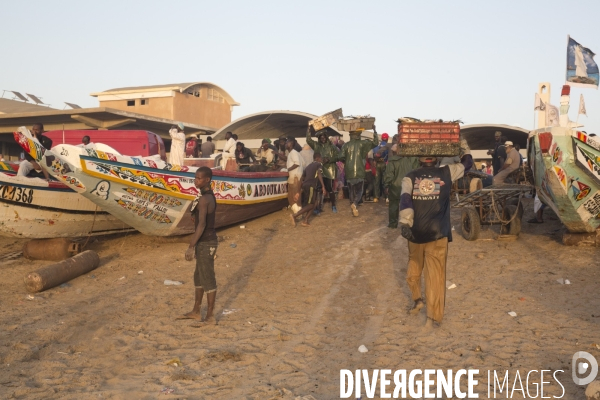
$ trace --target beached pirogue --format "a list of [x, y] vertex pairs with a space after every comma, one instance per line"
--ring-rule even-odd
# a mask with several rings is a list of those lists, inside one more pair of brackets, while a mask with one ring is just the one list
[[600, 139], [578, 130], [555, 126], [535, 130], [530, 133], [528, 149], [528, 157], [529, 163], [534, 173], [535, 184], [538, 197], [553, 210], [570, 232], [593, 232], [600, 227]]
[[[103, 209], [144, 234], [159, 236], [172, 236], [192, 233], [194, 229], [190, 208], [198, 193], [194, 185], [194, 175], [197, 168], [168, 164], [156, 157], [143, 157], [127, 156], [63, 144], [53, 147], [52, 151], [45, 150], [26, 128], [22, 127], [14, 135], [17, 142], [53, 176]], [[217, 202], [216, 227], [223, 227], [280, 210], [287, 205], [287, 172], [232, 172], [213, 169], [213, 188]]]
[[78, 194], [63, 183], [36, 178], [20, 177], [16, 175], [20, 165], [10, 162], [0, 162], [0, 236], [31, 238], [81, 237], [129, 231], [133, 229], [115, 217], [103, 211], [93, 203]]

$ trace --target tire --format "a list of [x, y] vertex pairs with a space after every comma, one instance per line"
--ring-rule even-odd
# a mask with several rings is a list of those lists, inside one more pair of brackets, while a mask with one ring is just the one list
[[521, 220], [522, 212], [518, 210], [516, 205], [507, 205], [503, 211], [503, 219], [508, 220], [512, 218], [515, 213], [517, 214], [513, 220], [510, 223], [506, 225], [503, 224], [501, 227], [501, 234], [507, 235], [511, 235], [518, 236], [521, 230]]
[[462, 235], [465, 239], [469, 241], [473, 241], [477, 239], [479, 235], [481, 227], [480, 219], [478, 212], [474, 208], [470, 207], [464, 207], [462, 213], [461, 223], [462, 229]]
[[476, 177], [472, 178], [471, 179], [469, 187], [469, 193], [474, 193], [474, 192], [483, 188], [483, 183], [481, 179], [479, 178], [474, 178]]

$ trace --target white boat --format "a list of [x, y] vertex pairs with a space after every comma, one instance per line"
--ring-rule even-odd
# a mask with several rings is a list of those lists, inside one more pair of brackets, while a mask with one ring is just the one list
[[[190, 208], [198, 193], [194, 183], [195, 167], [171, 165], [156, 157], [133, 157], [102, 150], [98, 143], [96, 149], [84, 149], [80, 147], [64, 144], [56, 145], [51, 151], [45, 150], [26, 128], [22, 127], [14, 135], [17, 142], [53, 176], [106, 211], [144, 234], [158, 236], [169, 236], [193, 233], [194, 229]], [[233, 172], [213, 169], [212, 187], [217, 201], [216, 227], [226, 226], [280, 210], [287, 205], [287, 172]]]
[[63, 183], [36, 178], [20, 177], [16, 175], [18, 164], [7, 162], [0, 162], [0, 235], [9, 237], [30, 238], [82, 237], [130, 231], [134, 230], [113, 216], [99, 209], [97, 205], [79, 195]]

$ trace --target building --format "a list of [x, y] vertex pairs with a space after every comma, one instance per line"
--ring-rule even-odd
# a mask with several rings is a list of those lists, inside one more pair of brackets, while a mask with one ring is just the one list
[[80, 108], [60, 110], [40, 106], [21, 101], [0, 98], [0, 149], [5, 158], [16, 160], [23, 151], [15, 142], [12, 134], [21, 126], [31, 127], [35, 123], [43, 123], [46, 131], [59, 129], [72, 130], [92, 129], [99, 130], [146, 130], [154, 132], [163, 138], [167, 151], [171, 150], [169, 129], [179, 122], [184, 123], [186, 135], [192, 134], [209, 135], [231, 122], [232, 107], [239, 105], [225, 90], [213, 84], [205, 82], [120, 88], [92, 94], [100, 101], [100, 106], [95, 108]]
[[231, 122], [232, 107], [240, 105], [225, 90], [218, 86], [207, 82], [193, 82], [187, 83], [118, 88], [92, 94], [90, 95], [98, 98], [100, 107], [104, 107], [119, 110], [208, 127], [214, 131]]

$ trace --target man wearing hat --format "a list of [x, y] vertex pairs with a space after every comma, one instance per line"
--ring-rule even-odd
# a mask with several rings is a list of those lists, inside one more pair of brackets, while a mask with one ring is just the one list
[[271, 146], [271, 141], [268, 137], [262, 140], [261, 146], [258, 150], [256, 154], [256, 158], [260, 163], [270, 167], [274, 164], [275, 160], [275, 154]]
[[512, 141], [507, 141], [504, 143], [506, 150], [507, 156], [502, 167], [498, 173], [494, 176], [493, 181], [493, 185], [505, 183], [506, 178], [514, 171], [518, 169], [520, 164], [521, 158]]
[[198, 158], [198, 136], [195, 134], [191, 134], [190, 138], [186, 144], [185, 150], [185, 154], [187, 158]]
[[183, 123], [179, 122], [176, 126], [172, 126], [169, 132], [172, 140], [171, 142], [170, 157], [169, 164], [175, 165], [184, 166], [185, 146], [185, 140], [184, 127]]
[[322, 162], [323, 166], [322, 171], [323, 179], [327, 193], [329, 193], [329, 197], [332, 207], [332, 212], [337, 214], [336, 199], [336, 194], [334, 191], [334, 183], [336, 179], [337, 167], [336, 163], [338, 159], [339, 151], [337, 147], [328, 138], [326, 129], [316, 132], [317, 142], [311, 137], [312, 127], [307, 130], [306, 142], [315, 152], [320, 154], [322, 158]]
[[436, 167], [437, 157], [419, 157], [421, 167], [410, 172], [401, 180], [400, 215], [401, 233], [408, 241], [409, 258], [407, 272], [407, 282], [415, 304], [409, 313], [416, 315], [425, 305], [421, 292], [421, 275], [424, 275], [427, 306], [427, 328], [433, 328], [433, 322], [441, 323], [444, 315], [445, 301], [446, 264], [448, 244], [452, 239], [452, 228], [450, 220], [450, 197], [452, 182], [462, 177], [465, 171], [471, 168], [473, 161], [466, 141], [461, 141], [461, 163]]
[[355, 217], [359, 215], [357, 207], [362, 198], [363, 186], [366, 174], [365, 171], [366, 158], [369, 151], [378, 145], [379, 139], [374, 126], [373, 127], [373, 140], [361, 140], [361, 135], [364, 130], [363, 128], [349, 132], [350, 136], [350, 141], [344, 144], [340, 152], [338, 159], [344, 162], [344, 171], [349, 190], [349, 194], [352, 212]]

